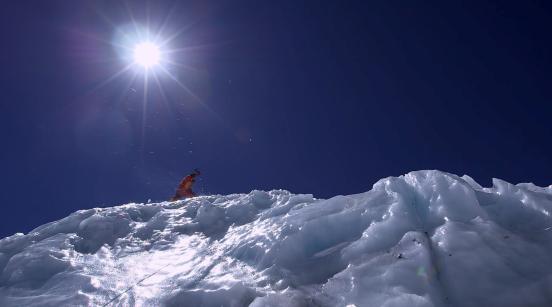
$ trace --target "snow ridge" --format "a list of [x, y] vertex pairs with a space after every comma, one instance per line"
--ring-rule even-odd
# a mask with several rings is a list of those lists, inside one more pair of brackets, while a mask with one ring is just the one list
[[27, 234], [17, 234], [0, 240], [0, 306], [387, 306], [549, 306], [552, 301], [552, 238], [552, 187], [538, 187], [529, 183], [514, 185], [495, 178], [491, 188], [483, 188], [467, 175], [462, 177], [439, 171], [415, 171], [402, 176], [381, 179], [368, 192], [322, 200], [306, 194], [296, 195], [282, 190], [256, 191], [246, 194], [203, 196], [181, 201], [150, 204], [130, 204], [108, 208], [98, 208], [78, 211], [63, 219], [39, 227]]

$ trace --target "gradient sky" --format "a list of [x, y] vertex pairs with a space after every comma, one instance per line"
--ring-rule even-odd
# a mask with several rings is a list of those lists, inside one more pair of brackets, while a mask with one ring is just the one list
[[[2, 210], [0, 237], [29, 230], [80, 209], [126, 203], [164, 200], [171, 196], [180, 178], [196, 166], [204, 172], [194, 189], [203, 194], [227, 194], [280, 188], [321, 198], [368, 191], [378, 179], [421, 169], [438, 169], [462, 175], [467, 173], [486, 187], [494, 176], [514, 183], [530, 181], [542, 186], [551, 185], [552, 56], [552, 10], [547, 1], [292, 1], [66, 1], [4, 1], [0, 13], [0, 125], [2, 173], [0, 199]], [[120, 57], [121, 33], [129, 33], [135, 24], [170, 37], [171, 59], [180, 64], [167, 69], [174, 79], [159, 75], [159, 85], [149, 79], [148, 92], [144, 97], [143, 75], [132, 70], [110, 78], [130, 63]]]

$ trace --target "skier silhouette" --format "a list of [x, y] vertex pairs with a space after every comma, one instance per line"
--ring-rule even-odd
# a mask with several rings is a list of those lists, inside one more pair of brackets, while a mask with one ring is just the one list
[[195, 197], [196, 195], [192, 190], [191, 188], [195, 181], [195, 177], [199, 176], [200, 175], [200, 171], [196, 169], [190, 174], [183, 179], [182, 180], [178, 186], [174, 196], [172, 197], [170, 201], [175, 201], [180, 199], [185, 198]]

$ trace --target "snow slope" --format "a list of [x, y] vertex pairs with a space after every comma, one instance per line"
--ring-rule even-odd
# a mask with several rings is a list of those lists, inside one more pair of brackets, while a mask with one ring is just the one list
[[223, 196], [203, 196], [183, 201], [152, 204], [129, 204], [116, 207], [81, 210], [61, 220], [44, 225], [26, 235], [18, 234], [0, 240], [0, 306], [382, 306], [552, 306], [552, 231], [547, 231], [552, 225], [552, 186], [543, 188], [528, 184], [513, 185], [495, 178], [492, 188], [483, 188], [470, 178], [437, 171], [417, 171], [398, 177], [390, 177], [379, 181], [366, 193], [321, 200], [308, 195], [296, 195], [280, 190]]

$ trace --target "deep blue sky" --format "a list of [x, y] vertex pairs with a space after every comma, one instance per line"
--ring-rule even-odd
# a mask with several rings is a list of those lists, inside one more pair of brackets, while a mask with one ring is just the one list
[[[552, 51], [552, 11], [547, 1], [423, 1], [188, 1], [121, 2], [113, 1], [5, 1], [0, 11], [0, 81], [1, 191], [2, 217], [0, 236], [26, 231], [79, 209], [169, 198], [181, 177], [196, 166], [204, 172], [195, 189], [204, 194], [223, 194], [282, 188], [323, 198], [366, 191], [380, 178], [420, 169], [438, 169], [471, 176], [487, 187], [494, 176], [514, 183], [531, 181], [539, 185], [551, 185]], [[141, 73], [132, 84], [130, 71], [106, 83], [107, 79], [128, 64], [117, 54], [118, 34], [128, 30], [132, 21], [147, 26], [148, 14], [151, 31], [156, 31], [165, 20], [164, 34], [181, 33], [170, 42], [171, 49], [182, 49], [170, 57], [181, 65], [168, 68], [175, 78], [198, 98], [193, 98], [171, 78], [161, 77], [164, 96], [151, 81], [145, 108]]]

